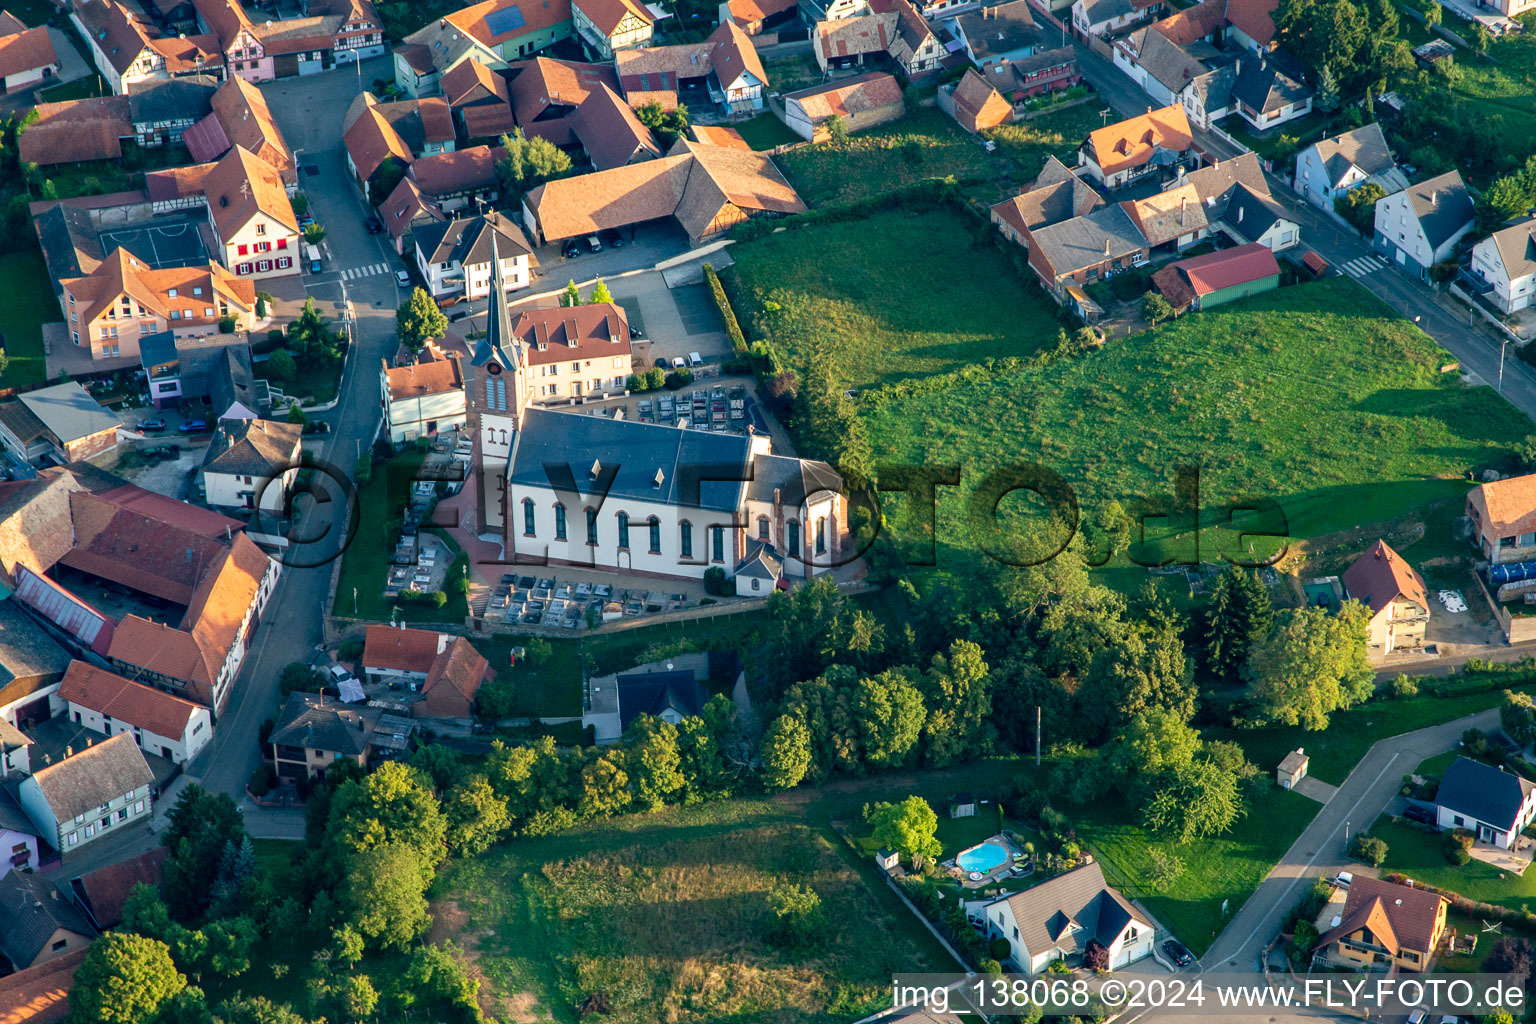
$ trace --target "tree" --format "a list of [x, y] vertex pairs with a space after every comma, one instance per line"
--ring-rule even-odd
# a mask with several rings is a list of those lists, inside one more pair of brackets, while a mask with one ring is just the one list
[[1436, 28], [1440, 26], [1442, 22], [1442, 12], [1438, 4], [1428, 4], [1423, 12], [1424, 23], [1431, 32]]
[[408, 170], [408, 165], [395, 156], [389, 156], [382, 161], [368, 182], [367, 193], [369, 205], [377, 209], [385, 202], [404, 178]]
[[811, 743], [809, 731], [804, 720], [788, 715], [779, 715], [769, 726], [762, 743], [763, 781], [769, 790], [786, 790], [795, 787], [803, 780], [811, 765]]
[[1491, 945], [1484, 959], [1483, 969], [1490, 973], [1525, 975], [1529, 973], [1536, 959], [1536, 948], [1529, 939], [1517, 936], [1502, 936]]
[[1154, 892], [1166, 893], [1183, 873], [1185, 869], [1185, 862], [1175, 854], [1161, 846], [1150, 849], [1146, 874], [1147, 883]]
[[828, 141], [834, 146], [840, 149], [847, 146], [850, 134], [846, 118], [840, 114], [834, 114], [823, 122], [828, 135]]
[[519, 202], [524, 194], [541, 184], [570, 174], [572, 165], [569, 155], [543, 137], [526, 138], [519, 127], [510, 135], [502, 135], [502, 157], [497, 166], [498, 177], [502, 185], [503, 196]]
[[1486, 54], [1491, 42], [1491, 36], [1486, 26], [1479, 21], [1474, 21], [1471, 26], [1470, 35], [1470, 41], [1475, 51], [1480, 54]]
[[406, 301], [397, 311], [397, 334], [401, 343], [412, 352], [417, 352], [430, 340], [442, 336], [448, 325], [447, 317], [424, 289], [416, 286]]
[[1374, 232], [1374, 211], [1375, 203], [1386, 195], [1383, 187], [1373, 181], [1352, 188], [1346, 195], [1334, 198], [1335, 211], [1363, 235]]
[[624, 766], [628, 751], [611, 748], [600, 753], [593, 752], [584, 762], [579, 772], [577, 812], [583, 821], [611, 817], [629, 810], [632, 801], [629, 776]]
[[211, 921], [201, 929], [207, 943], [202, 961], [208, 971], [223, 978], [236, 977], [249, 969], [252, 951], [260, 937], [254, 922], [248, 917], [241, 916]]
[[333, 930], [330, 948], [333, 963], [339, 964], [346, 969], [351, 969], [364, 956], [365, 944], [363, 937], [350, 924], [344, 924]]
[[1324, 64], [1319, 73], [1314, 105], [1323, 113], [1330, 114], [1338, 110], [1341, 102], [1338, 84], [1330, 65]]
[[1370, 836], [1364, 833], [1358, 833], [1351, 842], [1350, 855], [1356, 859], [1373, 867], [1379, 867], [1385, 862], [1388, 852], [1388, 845], [1379, 838]]
[[1199, 750], [1201, 742], [1199, 734], [1174, 713], [1162, 708], [1150, 708], [1130, 720], [1107, 750], [1108, 761], [1115, 775], [1127, 789], [1139, 782], [1151, 782], [1166, 772], [1183, 768], [1190, 764]]
[[678, 742], [678, 728], [649, 714], [637, 716], [625, 736], [628, 756], [627, 771], [634, 785], [635, 802], [643, 809], [656, 809], [676, 794], [684, 787], [684, 778], [680, 769], [681, 757]]
[[635, 110], [638, 120], [655, 134], [662, 149], [668, 151], [687, 130], [689, 125], [689, 116], [686, 106], [679, 104], [671, 110], [664, 110], [659, 102], [652, 101]]
[[327, 828], [330, 842], [344, 857], [387, 844], [404, 845], [417, 854], [423, 885], [430, 881], [434, 870], [444, 857], [447, 822], [436, 798], [421, 773], [400, 762], [386, 761], [364, 778], [343, 782], [332, 798]]
[[820, 897], [810, 886], [780, 881], [767, 892], [766, 900], [771, 918], [770, 939], [778, 945], [792, 949], [803, 949], [815, 943], [822, 934], [824, 923]]
[[303, 426], [307, 424], [308, 418], [302, 407], [298, 401], [294, 401], [289, 405], [286, 419], [288, 423]]
[[270, 353], [264, 365], [264, 372], [267, 377], [282, 382], [292, 381], [296, 373], [296, 365], [292, 355], [284, 349], [277, 349]]
[[341, 1012], [353, 1021], [371, 1016], [379, 1002], [378, 994], [368, 977], [360, 974], [353, 974], [342, 978], [335, 988], [338, 1006]]
[[560, 306], [565, 307], [574, 307], [582, 304], [580, 292], [576, 283], [573, 279], [569, 281], [562, 294], [560, 302]]
[[880, 767], [895, 767], [905, 765], [921, 737], [927, 715], [915, 670], [905, 667], [887, 670], [875, 676], [861, 679], [857, 685], [853, 700], [854, 723], [860, 735], [865, 761]]
[[587, 304], [594, 304], [613, 303], [613, 297], [605, 282], [599, 277], [596, 281], [590, 294], [587, 300]]
[[1152, 619], [1127, 623], [1119, 646], [1098, 648], [1077, 697], [1079, 716], [1092, 727], [1096, 737], [1112, 732], [1131, 717], [1153, 707], [1164, 708], [1186, 722], [1193, 715], [1196, 692], [1177, 621], [1170, 619]]
[[315, 668], [303, 662], [295, 661], [286, 665], [279, 676], [279, 686], [284, 697], [294, 692], [304, 692], [319, 693], [326, 685], [325, 677]]
[[937, 858], [943, 850], [936, 837], [937, 815], [923, 798], [913, 795], [898, 803], [880, 802], [871, 811], [872, 840], [880, 846], [905, 855], [914, 866], [921, 869], [926, 861]]
[[75, 973], [70, 995], [72, 1024], [143, 1024], [154, 1019], [166, 1003], [186, 986], [186, 978], [178, 972], [164, 943], [135, 934], [114, 932], [103, 936], [92, 943]]
[[1180, 843], [1222, 833], [1230, 829], [1242, 812], [1242, 804], [1235, 776], [1218, 768], [1207, 760], [1197, 760], [1185, 766], [1164, 774], [1149, 789], [1151, 794], [1143, 809], [1143, 825]]
[[432, 872], [413, 847], [400, 843], [386, 842], [361, 850], [349, 858], [347, 871], [339, 889], [338, 903], [345, 920], [366, 938], [384, 949], [405, 949], [430, 923], [424, 893]]
[[945, 654], [936, 654], [924, 678], [928, 696], [929, 714], [925, 729], [926, 743], [925, 758], [933, 766], [951, 765], [987, 751], [991, 746], [986, 720], [991, 708], [988, 667], [979, 644], [966, 640], [955, 640]]
[[485, 775], [476, 774], [449, 790], [442, 803], [447, 822], [447, 840], [450, 850], [457, 856], [474, 856], [490, 848], [511, 825], [506, 802], [497, 796]]
[[432, 782], [434, 788], [439, 792], [446, 792], [464, 780], [467, 771], [458, 750], [443, 743], [426, 743], [416, 749], [407, 761], [410, 766], [424, 773]]
[[1262, 720], [1320, 730], [1327, 727], [1330, 713], [1367, 699], [1373, 691], [1373, 671], [1367, 659], [1366, 613], [1358, 601], [1349, 600], [1336, 616], [1316, 606], [1285, 610], [1277, 616], [1268, 634], [1255, 645], [1250, 656], [1250, 695]]
[[336, 335], [331, 329], [312, 298], [307, 300], [299, 316], [288, 327], [286, 336], [287, 346], [301, 365], [313, 366], [327, 364], [340, 356]]
[[218, 1004], [217, 1017], [220, 1024], [306, 1024], [305, 1020], [285, 1004], [275, 1003], [266, 997], [238, 995]]
[[1503, 703], [1500, 708], [1500, 721], [1503, 731], [1520, 746], [1526, 746], [1536, 741], [1536, 700], [1529, 695], [1505, 690]]
[[1171, 318], [1174, 314], [1174, 309], [1164, 296], [1153, 290], [1147, 290], [1143, 296], [1142, 316], [1155, 328], [1159, 322]]
[[169, 852], [164, 868], [164, 891], [172, 916], [184, 921], [199, 916], [207, 910], [213, 900], [214, 888], [221, 878], [221, 868], [226, 864], [226, 849], [241, 847], [247, 838], [242, 817], [233, 800], [226, 793], [212, 794], [193, 783], [183, 789], [168, 817], [168, 825], [160, 840]]
[[326, 237], [326, 227], [317, 223], [313, 223], [304, 227], [303, 236], [305, 242], [312, 245], [317, 245]]
[[1213, 584], [1211, 598], [1206, 610], [1206, 666], [1211, 675], [1222, 681], [1237, 681], [1246, 667], [1252, 646], [1268, 632], [1273, 620], [1273, 611], [1267, 590], [1250, 570], [1229, 565]]

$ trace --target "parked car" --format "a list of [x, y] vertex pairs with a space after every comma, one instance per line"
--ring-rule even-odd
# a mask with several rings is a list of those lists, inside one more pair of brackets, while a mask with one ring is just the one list
[[1162, 948], [1165, 954], [1178, 966], [1183, 967], [1194, 963], [1194, 958], [1188, 949], [1176, 940], [1170, 939], [1163, 943]]
[[624, 241], [622, 234], [618, 231], [611, 231], [604, 234], [605, 240], [610, 247], [615, 249], [623, 247]]
[[364, 220], [364, 226], [368, 233], [375, 234], [382, 232], [382, 224], [375, 218], [370, 216]]
[[157, 418], [140, 421], [138, 425], [140, 431], [145, 432], [156, 432], [165, 430], [167, 425], [165, 420]]
[[656, 359], [655, 363], [656, 367], [666, 370], [671, 368], [671, 364], [670, 360], [664, 357], [661, 357]]
[[1427, 1011], [1421, 1007], [1415, 1007], [1409, 1014], [1407, 1018], [1407, 1024], [1423, 1024], [1427, 1016]]
[[579, 257], [582, 251], [577, 240], [573, 238], [567, 242], [563, 250], [563, 257], [567, 259], [571, 259]]
[[678, 370], [686, 368], [686, 360], [680, 356], [678, 357], [674, 357], [671, 364], [673, 369]]
[[346, 669], [342, 666], [333, 664], [327, 670], [328, 681], [333, 685], [338, 685], [343, 682], [348, 681], [353, 681], [355, 677]]
[[469, 307], [461, 307], [454, 310], [448, 314], [449, 321], [456, 321], [461, 320], [471, 315], [472, 311]]
[[697, 368], [704, 366], [704, 361], [700, 353], [696, 352], [689, 352], [688, 357], [689, 366]]
[[1352, 873], [1347, 871], [1341, 871], [1333, 880], [1335, 885], [1339, 888], [1348, 891], [1353, 879]]
[[397, 283], [401, 288], [410, 288], [412, 284], [410, 276], [405, 270], [399, 270], [395, 275]]
[[179, 457], [179, 448], [169, 445], [164, 445], [151, 448], [142, 449], [142, 454], [147, 458], [153, 460], [160, 460], [171, 459]]
[[206, 420], [200, 419], [184, 420], [177, 428], [179, 432], [188, 434], [204, 432], [208, 430], [208, 424]]
[[591, 253], [597, 253], [601, 252], [603, 247], [601, 241], [597, 235], [591, 235], [586, 238], [586, 246]]
[[642, 327], [636, 324], [631, 324], [630, 329], [631, 339], [636, 340], [646, 339], [646, 334]]
[[1404, 812], [1404, 816], [1410, 820], [1431, 825], [1435, 824], [1435, 817], [1432, 811], [1425, 807], [1418, 805], [1409, 805]]

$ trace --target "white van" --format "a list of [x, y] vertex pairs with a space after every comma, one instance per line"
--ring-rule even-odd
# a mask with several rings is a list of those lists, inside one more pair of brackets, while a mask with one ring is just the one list
[[317, 246], [313, 244], [306, 243], [304, 246], [304, 258], [310, 273], [321, 273], [323, 266], [321, 254]]

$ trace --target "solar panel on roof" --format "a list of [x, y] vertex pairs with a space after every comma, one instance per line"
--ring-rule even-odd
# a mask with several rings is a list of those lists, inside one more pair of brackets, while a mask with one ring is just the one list
[[493, 34], [500, 35], [523, 28], [526, 23], [519, 6], [512, 6], [507, 8], [495, 11], [486, 17], [486, 24]]

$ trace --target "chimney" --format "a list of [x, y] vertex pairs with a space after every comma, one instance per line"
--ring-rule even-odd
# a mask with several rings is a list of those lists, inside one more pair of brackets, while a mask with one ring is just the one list
[[1431, 207], [1436, 208], [1438, 204], [1438, 189], [1435, 189], [1430, 192], [1429, 198]]
[[601, 468], [600, 461], [595, 459], [590, 468], [589, 471], [591, 478], [595, 479], [601, 474]]
[[1237, 220], [1240, 224], [1242, 222], [1245, 210], [1245, 207], [1239, 207]]
[[66, 746], [65, 754], [66, 758], [72, 757], [74, 752], [73, 746], [71, 745]]
[[1181, 198], [1180, 219], [1180, 226], [1183, 227], [1187, 225], [1187, 197]]
[[1106, 235], [1104, 246], [1104, 256], [1109, 258], [1111, 251], [1111, 239]]
[[1240, 57], [1235, 63], [1235, 73], [1240, 76], [1242, 69], [1242, 61]]

